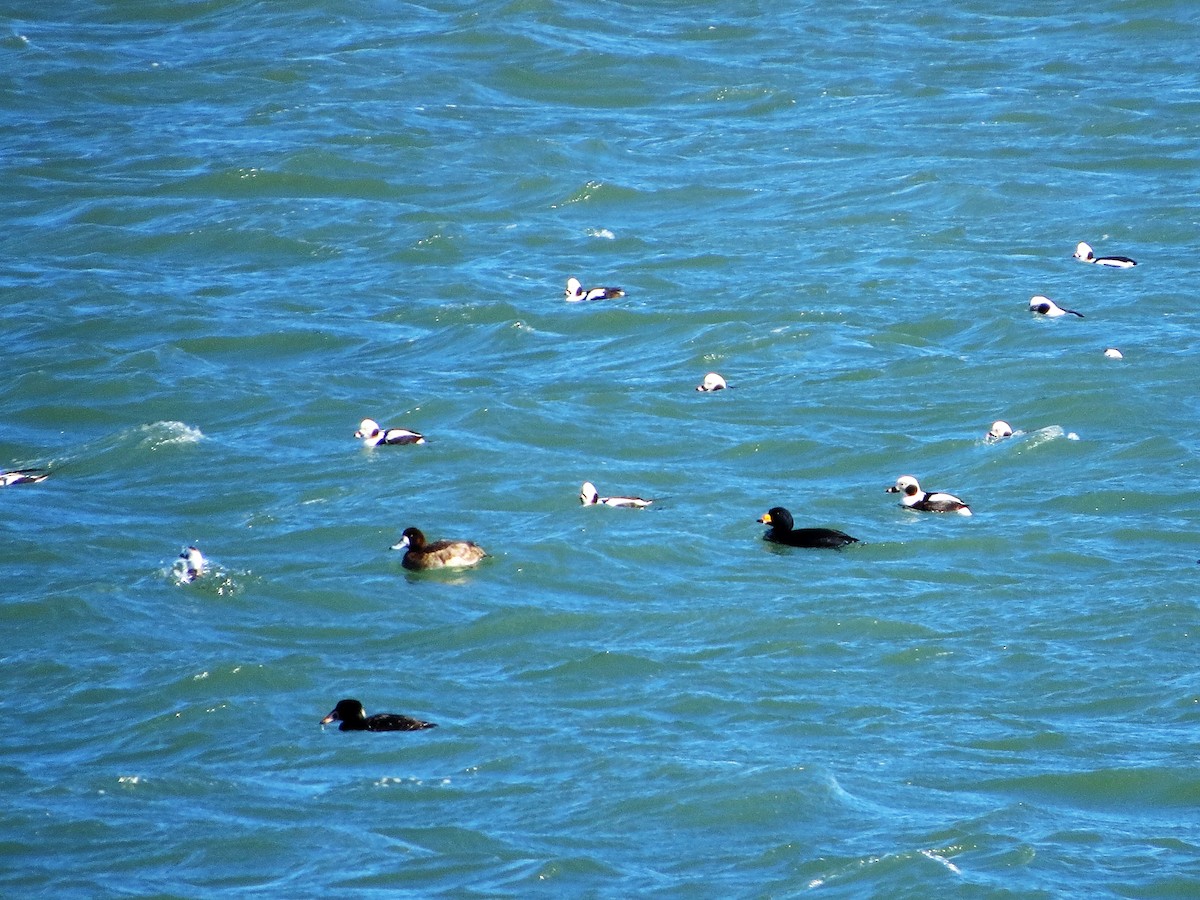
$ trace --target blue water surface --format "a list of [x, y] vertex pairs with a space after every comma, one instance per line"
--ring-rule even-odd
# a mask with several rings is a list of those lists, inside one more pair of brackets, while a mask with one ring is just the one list
[[[1198, 605], [1197, 227], [1200, 222], [1200, 9], [1178, 0], [1108, 0], [1062, 9], [1032, 2], [713, 4], [522, 0], [427, 3], [113, 2], [9, 5], [0, 24], [3, 365], [0, 393], [0, 468], [48, 468], [46, 482], [0, 488], [0, 691], [9, 726], [0, 738], [0, 887], [6, 896], [477, 896], [1188, 897], [1200, 895]], [[472, 571], [412, 574], [388, 548], [408, 526], [483, 544], [491, 556]], [[765, 544], [757, 518], [774, 505], [862, 540], [840, 553]], [[340, 697], [439, 723], [418, 733], [354, 734], [317, 725]], [[904, 473], [969, 501], [972, 518], [906, 512], [885, 489]], [[426, 445], [365, 449], [352, 435], [363, 417], [424, 432]], [[656, 498], [646, 511], [580, 505], [585, 479], [602, 492]], [[565, 303], [568, 276], [627, 291], [602, 304]], [[1140, 261], [1136, 269], [1110, 270], [1071, 259], [1077, 241]], [[172, 564], [188, 543], [210, 558], [204, 578], [180, 584]], [[1048, 321], [1027, 311], [1037, 293], [1085, 314]], [[695, 392], [707, 371], [723, 373], [731, 390]], [[1013, 439], [984, 441], [993, 419], [1013, 424]]]

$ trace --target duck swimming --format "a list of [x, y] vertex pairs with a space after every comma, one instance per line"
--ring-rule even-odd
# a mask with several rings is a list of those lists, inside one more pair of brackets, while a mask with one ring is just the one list
[[173, 568], [178, 580], [183, 583], [191, 583], [203, 575], [207, 562], [199, 549], [194, 546], [187, 546], [180, 554]]
[[572, 277], [567, 280], [565, 292], [567, 302], [582, 302], [620, 298], [625, 296], [625, 291], [619, 287], [595, 287], [584, 290], [581, 283], [577, 278]]
[[954, 495], [942, 492], [926, 492], [921, 489], [916, 478], [908, 474], [899, 478], [894, 486], [887, 488], [885, 492], [902, 494], [901, 503], [906, 508], [920, 511], [937, 512], [951, 512], [970, 517], [972, 512], [966, 503]]
[[436, 723], [424, 721], [404, 715], [385, 713], [367, 716], [362, 703], [355, 699], [343, 699], [338, 701], [334, 709], [319, 722], [323, 726], [338, 720], [340, 731], [369, 731], [373, 732], [396, 731], [413, 731], [437, 727]]
[[1073, 310], [1061, 307], [1047, 297], [1040, 295], [1034, 295], [1029, 302], [1029, 308], [1031, 312], [1037, 313], [1045, 316], [1049, 318], [1055, 318], [1067, 315], [1074, 315], [1083, 319], [1083, 314]]
[[426, 442], [424, 436], [417, 432], [404, 428], [393, 428], [383, 429], [372, 419], [363, 419], [354, 436], [362, 440], [365, 447], [374, 447], [380, 445], [393, 445], [422, 444]]
[[616, 507], [645, 508], [655, 501], [638, 497], [600, 497], [594, 485], [590, 482], [584, 482], [581, 488], [580, 500], [583, 505], [605, 505]]
[[696, 387], [696, 391], [705, 392], [718, 391], [728, 388], [727, 382], [721, 375], [715, 372], [711, 372], [705, 375], [702, 383]]
[[857, 538], [835, 529], [806, 527], [797, 529], [793, 527], [793, 517], [787, 509], [775, 506], [756, 521], [771, 526], [763, 536], [763, 540], [793, 547], [839, 549], [851, 543], [859, 542]]
[[1137, 265], [1136, 261], [1128, 257], [1120, 256], [1096, 257], [1091, 246], [1085, 242], [1080, 242], [1073, 255], [1075, 259], [1085, 262], [1112, 268], [1130, 268]]
[[50, 473], [44, 471], [32, 469], [21, 469], [5, 472], [0, 472], [0, 487], [4, 487], [13, 485], [38, 483], [48, 478]]
[[463, 540], [440, 540], [430, 544], [426, 540], [425, 535], [416, 527], [408, 527], [403, 531], [401, 540], [392, 546], [391, 550], [406, 550], [401, 564], [406, 568], [414, 570], [423, 570], [443, 568], [461, 568], [475, 565], [487, 555], [483, 548], [472, 542]]
[[987, 440], [994, 441], [1010, 437], [1013, 435], [1013, 429], [1008, 423], [1002, 420], [997, 420], [992, 425], [986, 437]]

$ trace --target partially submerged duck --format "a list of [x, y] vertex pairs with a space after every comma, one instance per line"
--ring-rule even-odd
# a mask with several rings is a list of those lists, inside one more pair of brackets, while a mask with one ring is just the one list
[[922, 490], [916, 478], [908, 474], [899, 478], [894, 486], [887, 488], [885, 492], [902, 494], [901, 503], [906, 508], [919, 511], [955, 513], [966, 516], [972, 515], [969, 506], [959, 498], [951, 494], [943, 492], [927, 492]]
[[204, 573], [207, 562], [199, 549], [194, 546], [188, 546], [183, 549], [175, 563], [173, 569], [179, 581], [185, 583], [190, 583], [201, 577]]
[[595, 487], [591, 482], [586, 482], [581, 486], [580, 500], [583, 505], [605, 505], [616, 507], [644, 508], [650, 505], [655, 500], [636, 497], [600, 497]]
[[1061, 307], [1052, 300], [1042, 295], [1034, 295], [1029, 302], [1029, 311], [1051, 318], [1061, 317], [1067, 315], [1072, 315], [1083, 318], [1083, 314], [1073, 310]]
[[771, 526], [763, 536], [763, 540], [794, 547], [839, 549], [851, 543], [858, 542], [858, 539], [836, 529], [814, 527], [794, 528], [793, 517], [787, 509], [775, 506], [756, 521]]
[[576, 277], [570, 277], [567, 282], [565, 292], [567, 302], [582, 302], [620, 298], [625, 296], [625, 291], [619, 287], [595, 287], [584, 290], [581, 283]]
[[0, 473], [0, 488], [13, 485], [38, 483], [48, 478], [50, 473], [46, 471], [34, 469], [18, 469]]
[[416, 527], [408, 527], [403, 531], [401, 540], [392, 546], [392, 550], [406, 550], [401, 564], [406, 568], [414, 570], [424, 570], [442, 568], [461, 568], [475, 565], [487, 555], [483, 548], [472, 542], [464, 540], [441, 540], [428, 544], [425, 535]]
[[996, 441], [1013, 436], [1013, 430], [1009, 423], [1002, 420], [996, 420], [991, 426], [986, 438], [991, 441]]
[[1128, 257], [1122, 256], [1112, 256], [1096, 257], [1092, 248], [1087, 242], [1080, 242], [1075, 250], [1074, 258], [1081, 261], [1111, 268], [1130, 268], [1137, 265], [1136, 261]]
[[437, 727], [436, 723], [428, 722], [404, 715], [384, 713], [367, 716], [362, 703], [355, 699], [341, 699], [329, 714], [319, 722], [323, 726], [336, 721], [340, 722], [339, 731], [369, 731], [373, 732], [396, 731], [413, 731]]
[[374, 419], [363, 419], [354, 436], [362, 440], [365, 447], [374, 447], [380, 445], [401, 445], [426, 443], [423, 434], [404, 428], [381, 428]]
[[696, 387], [696, 390], [702, 392], [709, 392], [722, 390], [728, 387], [727, 383], [721, 375], [715, 372], [711, 372], [706, 374], [701, 384]]

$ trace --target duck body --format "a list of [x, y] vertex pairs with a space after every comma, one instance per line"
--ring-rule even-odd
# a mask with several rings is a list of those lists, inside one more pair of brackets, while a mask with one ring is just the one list
[[583, 505], [605, 505], [613, 507], [644, 508], [652, 504], [655, 500], [636, 497], [600, 497], [595, 487], [591, 482], [586, 482], [581, 486], [580, 500]]
[[373, 447], [381, 445], [393, 445], [422, 444], [426, 442], [423, 434], [404, 428], [382, 428], [373, 419], [363, 419], [354, 437], [361, 439], [365, 447]]
[[1137, 265], [1136, 261], [1128, 257], [1121, 256], [1096, 257], [1092, 248], [1087, 242], [1080, 242], [1075, 250], [1074, 258], [1081, 261], [1111, 268], [1131, 268]]
[[567, 282], [565, 292], [567, 302], [586, 302], [619, 298], [625, 296], [625, 291], [619, 287], [595, 287], [584, 290], [578, 278], [570, 277]]
[[701, 384], [696, 387], [696, 390], [702, 392], [709, 392], [723, 390], [728, 387], [727, 383], [721, 375], [715, 372], [711, 372], [706, 374]]
[[790, 511], [781, 507], [774, 507], [756, 521], [771, 526], [763, 536], [763, 540], [788, 546], [817, 549], [840, 549], [849, 544], [859, 542], [859, 540], [841, 531], [834, 529], [814, 527], [794, 528], [794, 521]]
[[49, 472], [32, 469], [20, 469], [6, 472], [0, 472], [0, 487], [4, 487], [21, 484], [39, 483], [49, 477]]
[[413, 731], [437, 727], [435, 723], [428, 722], [404, 715], [385, 713], [367, 716], [362, 703], [354, 699], [343, 699], [338, 702], [333, 710], [320, 721], [322, 726], [338, 721], [340, 731], [368, 731], [375, 732], [398, 731]]
[[1029, 311], [1051, 318], [1056, 318], [1068, 315], [1073, 315], [1083, 319], [1083, 314], [1073, 310], [1064, 308], [1043, 295], [1034, 295], [1029, 302]]
[[207, 562], [202, 553], [194, 546], [188, 546], [183, 549], [175, 563], [174, 570], [180, 582], [190, 583], [201, 577], [204, 573]]
[[885, 492], [902, 494], [901, 503], [905, 508], [926, 512], [955, 513], [965, 516], [971, 516], [972, 512], [967, 504], [959, 498], [951, 494], [943, 492], [928, 492], [922, 491], [916, 477], [906, 475], [900, 477], [894, 486], [887, 488]]
[[401, 564], [410, 570], [424, 570], [444, 568], [462, 568], [474, 565], [487, 556], [483, 548], [472, 542], [463, 540], [441, 540], [428, 544], [423, 533], [414, 526], [404, 529], [401, 540], [392, 546], [392, 550], [406, 550]]

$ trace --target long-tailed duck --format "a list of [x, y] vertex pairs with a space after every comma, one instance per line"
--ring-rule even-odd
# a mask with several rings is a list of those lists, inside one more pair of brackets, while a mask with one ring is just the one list
[[321, 726], [340, 721], [339, 731], [368, 731], [373, 732], [396, 731], [413, 731], [437, 727], [436, 723], [428, 722], [404, 715], [384, 713], [367, 716], [362, 703], [355, 699], [343, 699], [338, 701], [334, 709], [320, 721]]
[[600, 497], [595, 487], [591, 482], [584, 482], [581, 488], [580, 500], [583, 505], [594, 505], [598, 504], [616, 507], [645, 508], [655, 501], [638, 497]]
[[728, 387], [727, 383], [721, 375], [715, 372], [711, 372], [705, 375], [702, 383], [696, 387], [696, 391], [709, 392], [722, 390]]
[[1111, 347], [1106, 349], [1102, 352], [1104, 356], [1111, 359], [1123, 359], [1123, 354], [1119, 349]]
[[207, 562], [199, 549], [194, 546], [187, 546], [180, 554], [174, 565], [173, 570], [178, 580], [182, 583], [190, 583], [201, 577], [204, 573]]
[[1073, 255], [1075, 259], [1085, 262], [1112, 268], [1130, 268], [1137, 265], [1136, 261], [1128, 257], [1118, 256], [1096, 257], [1091, 246], [1085, 242], [1080, 242]]
[[951, 512], [966, 516], [972, 515], [969, 506], [959, 498], [951, 494], [942, 492], [926, 492], [921, 489], [916, 478], [909, 475], [899, 477], [894, 486], [887, 488], [885, 492], [902, 494], [901, 502], [904, 507], [915, 510], [933, 512]]
[[838, 549], [851, 543], [858, 542], [858, 539], [836, 529], [815, 527], [793, 528], [793, 516], [787, 509], [775, 506], [756, 521], [771, 526], [762, 536], [765, 541], [796, 547]]
[[33, 469], [20, 469], [0, 473], [0, 488], [13, 485], [39, 483], [49, 477], [49, 472]]
[[1013, 436], [1013, 430], [1009, 423], [1002, 420], [996, 420], [992, 425], [986, 437], [988, 440], [995, 441]]
[[365, 447], [374, 447], [380, 445], [394, 445], [417, 444], [426, 443], [423, 434], [404, 428], [391, 428], [383, 429], [372, 419], [363, 419], [354, 436], [362, 440]]
[[1064, 308], [1042, 295], [1034, 295], [1029, 302], [1029, 311], [1051, 318], [1061, 317], [1069, 314], [1082, 318], [1083, 314], [1073, 310]]
[[463, 540], [441, 540], [428, 544], [425, 535], [416, 527], [408, 527], [403, 531], [401, 540], [392, 546], [391, 550], [406, 550], [401, 564], [407, 569], [422, 570], [442, 568], [459, 568], [472, 566], [487, 556], [483, 548], [472, 542]]
[[595, 287], [584, 290], [580, 281], [574, 277], [570, 277], [567, 282], [565, 292], [567, 302], [577, 302], [613, 299], [625, 296], [625, 291], [619, 287]]

